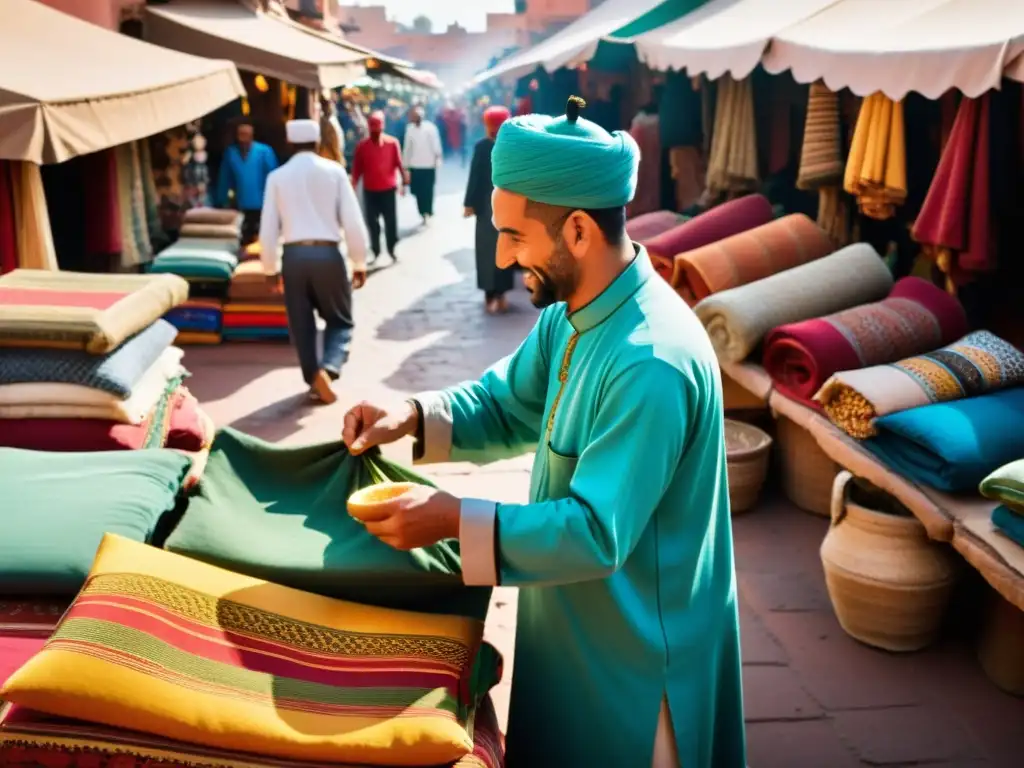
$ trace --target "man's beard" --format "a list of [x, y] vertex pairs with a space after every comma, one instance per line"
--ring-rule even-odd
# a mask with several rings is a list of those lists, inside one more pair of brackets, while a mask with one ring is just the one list
[[578, 276], [575, 260], [566, 248], [564, 240], [560, 235], [556, 241], [550, 258], [544, 268], [537, 268], [529, 270], [537, 282], [537, 287], [531, 291], [531, 301], [535, 307], [542, 309], [560, 301], [566, 301], [576, 289], [578, 282]]

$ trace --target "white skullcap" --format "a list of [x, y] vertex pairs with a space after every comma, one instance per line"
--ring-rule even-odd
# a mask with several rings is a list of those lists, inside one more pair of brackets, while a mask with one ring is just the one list
[[287, 141], [293, 144], [309, 144], [319, 142], [321, 137], [320, 127], [317, 121], [306, 119], [289, 120], [286, 125]]

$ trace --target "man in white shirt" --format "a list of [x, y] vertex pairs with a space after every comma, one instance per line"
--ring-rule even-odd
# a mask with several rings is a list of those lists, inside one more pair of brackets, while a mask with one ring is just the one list
[[[317, 402], [331, 403], [338, 399], [331, 386], [347, 359], [352, 333], [352, 292], [365, 284], [368, 237], [359, 204], [344, 166], [316, 155], [321, 132], [317, 120], [294, 120], [287, 123], [287, 137], [295, 152], [289, 161], [268, 176], [260, 229], [261, 258], [268, 278], [276, 287], [282, 277], [289, 329], [306, 383], [310, 386], [310, 398]], [[318, 356], [315, 311], [326, 322], [322, 354]], [[352, 268], [351, 282], [340, 242], [343, 234]], [[278, 243], [283, 241], [283, 258], [278, 255]]]
[[423, 118], [422, 108], [416, 106], [410, 112], [410, 120], [405, 130], [403, 160], [406, 171], [406, 181], [417, 202], [418, 211], [423, 218], [423, 223], [427, 224], [433, 215], [434, 190], [436, 179], [436, 170], [440, 166], [443, 155], [440, 135], [436, 124]]

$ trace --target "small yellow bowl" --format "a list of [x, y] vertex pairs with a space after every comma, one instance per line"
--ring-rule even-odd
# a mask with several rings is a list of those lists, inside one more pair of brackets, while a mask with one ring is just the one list
[[355, 492], [350, 496], [347, 502], [347, 508], [350, 515], [360, 521], [371, 520], [378, 516], [375, 513], [378, 507], [391, 502], [416, 487], [417, 483], [407, 482], [387, 482], [366, 487]]

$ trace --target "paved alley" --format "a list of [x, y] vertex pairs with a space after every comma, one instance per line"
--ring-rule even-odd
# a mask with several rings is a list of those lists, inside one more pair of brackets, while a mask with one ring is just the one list
[[[1009, 768], [1020, 764], [1020, 732], [1024, 719], [1024, 702], [1001, 693], [984, 677], [958, 627], [971, 625], [969, 612], [957, 612], [941, 646], [905, 657], [872, 650], [849, 639], [837, 625], [829, 605], [817, 552], [828, 521], [797, 511], [770, 489], [759, 508], [734, 520], [741, 600], [750, 768], [831, 768], [927, 765]], [[463, 169], [445, 166], [440, 176], [436, 219], [428, 229], [416, 230], [415, 205], [410, 197], [400, 200], [400, 222], [404, 232], [397, 266], [385, 258], [356, 298], [357, 327], [352, 354], [338, 386], [340, 401], [331, 407], [309, 407], [294, 355], [288, 344], [232, 344], [187, 350], [185, 362], [194, 375], [188, 384], [218, 425], [231, 425], [269, 440], [295, 444], [338, 438], [345, 409], [362, 398], [402, 399], [415, 391], [438, 388], [477, 375], [489, 364], [513, 350], [532, 325], [537, 314], [521, 288], [510, 294], [511, 313], [495, 317], [485, 315], [473, 268], [473, 222], [462, 218]], [[430, 467], [430, 474], [450, 491], [511, 501], [526, 501], [530, 456], [478, 468], [463, 464]], [[489, 619], [488, 637], [506, 656], [506, 677], [494, 697], [504, 719], [514, 659], [515, 590], [498, 589]], [[408, 443], [389, 448], [392, 458], [409, 461]]]

